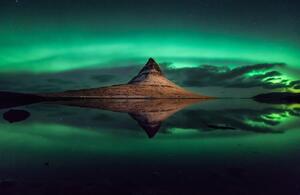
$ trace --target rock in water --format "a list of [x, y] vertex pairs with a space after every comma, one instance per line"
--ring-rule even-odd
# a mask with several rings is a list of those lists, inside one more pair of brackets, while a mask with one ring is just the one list
[[11, 123], [18, 122], [25, 120], [30, 116], [30, 113], [29, 112], [25, 110], [20, 110], [12, 109], [8, 111], [3, 114], [3, 118], [9, 122]]

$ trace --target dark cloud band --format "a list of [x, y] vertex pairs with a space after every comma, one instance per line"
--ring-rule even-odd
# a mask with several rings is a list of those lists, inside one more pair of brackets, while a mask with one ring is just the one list
[[292, 88], [297, 89], [300, 85], [300, 81], [295, 81], [289, 80], [284, 78], [280, 72], [274, 69], [286, 66], [282, 63], [275, 63], [273, 64], [258, 64], [239, 67], [234, 68], [213, 66], [211, 65], [203, 65], [198, 67], [177, 69], [178, 70], [168, 70], [168, 73], [172, 75], [174, 79], [175, 78], [181, 78], [181, 83], [188, 87], [208, 87], [215, 86], [229, 88], [242, 88], [261, 87], [267, 89], [288, 88]]

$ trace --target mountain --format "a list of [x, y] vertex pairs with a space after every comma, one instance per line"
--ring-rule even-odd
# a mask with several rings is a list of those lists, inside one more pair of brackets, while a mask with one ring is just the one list
[[56, 93], [42, 94], [39, 95], [48, 99], [63, 98], [180, 98], [184, 98], [207, 99], [211, 97], [205, 96], [188, 91], [178, 86], [174, 83], [166, 78], [158, 64], [151, 57], [142, 69], [141, 69], [139, 73], [126, 84], [115, 85], [106, 87], [94, 88], [88, 89], [74, 90]]
[[274, 92], [272, 93], [260, 94], [256, 96], [253, 97], [254, 100], [259, 102], [275, 104], [287, 104], [296, 103], [300, 103], [300, 93], [279, 92], [278, 92]]

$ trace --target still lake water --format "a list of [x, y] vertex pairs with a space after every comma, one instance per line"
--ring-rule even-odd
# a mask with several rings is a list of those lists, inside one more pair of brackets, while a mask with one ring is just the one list
[[[181, 102], [169, 103], [151, 100], [121, 100], [116, 103], [112, 102], [82, 101], [39, 103], [13, 108], [26, 111], [31, 114], [26, 120], [11, 123], [3, 118], [0, 119], [0, 194], [96, 194], [110, 194], [114, 193], [131, 194], [237, 194], [300, 194], [300, 104], [282, 105], [263, 104], [245, 99], [203, 100], [194, 104]], [[0, 114], [2, 115], [10, 109], [1, 109]]]

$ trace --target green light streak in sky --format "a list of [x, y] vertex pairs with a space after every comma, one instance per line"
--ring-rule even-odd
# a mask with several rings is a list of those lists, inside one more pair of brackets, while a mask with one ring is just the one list
[[125, 66], [134, 63], [143, 63], [149, 57], [153, 57], [160, 61], [173, 62], [172, 67], [176, 68], [196, 66], [201, 63], [201, 59], [224, 60], [231, 66], [233, 61], [240, 61], [257, 63], [266, 62], [283, 62], [290, 65], [299, 66], [298, 60], [300, 56], [300, 49], [287, 43], [283, 43], [269, 40], [263, 40], [252, 38], [246, 38], [230, 35], [220, 35], [204, 33], [187, 32], [175, 34], [174, 32], [166, 33], [158, 33], [154, 34], [144, 33], [137, 34], [133, 33], [117, 35], [113, 34], [109, 35], [100, 33], [98, 37], [92, 36], [88, 36], [88, 34], [78, 35], [73, 35], [72, 32], [59, 34], [54, 32], [35, 32], [27, 34], [21, 33], [10, 34], [2, 32], [0, 41], [5, 43], [0, 45], [0, 70], [3, 72], [17, 72], [21, 71], [32, 72], [59, 72], [81, 68], [94, 67], [104, 67]]

